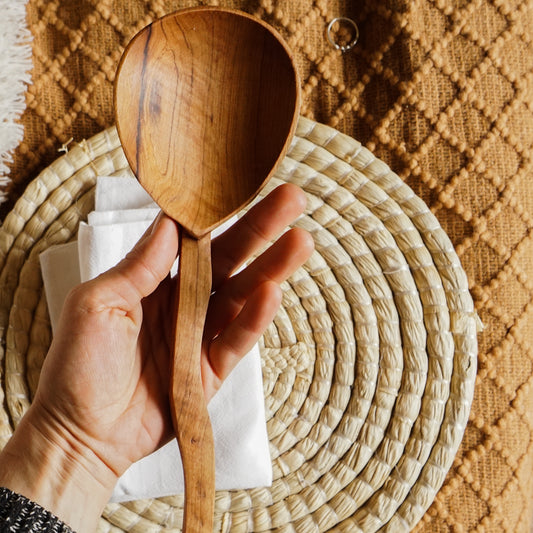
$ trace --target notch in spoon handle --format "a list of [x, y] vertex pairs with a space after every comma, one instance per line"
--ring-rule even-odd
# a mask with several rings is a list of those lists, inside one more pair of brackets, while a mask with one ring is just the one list
[[185, 503], [183, 533], [212, 533], [215, 495], [215, 468], [213, 435], [202, 384], [200, 363], [203, 333], [206, 313], [211, 291], [211, 250], [209, 234], [197, 241], [181, 230], [181, 246], [175, 307], [174, 353], [171, 378], [172, 382], [170, 403], [174, 426], [182, 459], [185, 485]]

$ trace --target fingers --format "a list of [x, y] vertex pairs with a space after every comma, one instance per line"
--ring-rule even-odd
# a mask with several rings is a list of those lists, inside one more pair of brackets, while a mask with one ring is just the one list
[[294, 228], [284, 234], [271, 246], [241, 272], [226, 280], [211, 298], [204, 334], [204, 340], [207, 346], [207, 355], [202, 362], [202, 372], [206, 399], [210, 399], [242, 357], [248, 353], [274, 318], [280, 303], [282, 294], [280, 284], [307, 260], [314, 249], [313, 239], [305, 230]]
[[152, 293], [167, 276], [177, 255], [179, 243], [178, 227], [174, 221], [165, 215], [161, 214], [128, 255], [115, 267], [104, 273], [90, 282], [94, 289], [100, 288], [101, 305], [121, 309], [128, 311], [138, 304], [142, 299]]
[[259, 285], [271, 281], [279, 285], [285, 280], [308, 259], [314, 249], [314, 243], [312, 237], [305, 231], [299, 228], [294, 228], [283, 235], [269, 248], [242, 271], [231, 278], [213, 295], [210, 303], [206, 325], [206, 336], [211, 339], [230, 322], [240, 311], [242, 307]]
[[256, 288], [233, 321], [210, 344], [204, 364], [208, 364], [212, 373], [203, 368], [204, 388], [208, 401], [220, 387], [222, 383], [244, 355], [248, 353], [274, 318], [281, 302], [282, 293], [278, 283], [267, 281]]
[[248, 211], [245, 215], [223, 234], [213, 240], [212, 247], [213, 281], [213, 288], [215, 289], [247, 260], [276, 237], [304, 211], [306, 204], [306, 196], [300, 188], [292, 184], [283, 184], [275, 189], [266, 197]]
[[[95, 288], [99, 287], [103, 289], [101, 294], [98, 290], [97, 295], [105, 296], [104, 300], [96, 304], [128, 310], [140, 302], [140, 300], [150, 294], [168, 274], [177, 254], [179, 244], [178, 225], [165, 215], [161, 215], [125, 259], [115, 267], [94, 280]], [[305, 209], [305, 195], [299, 188], [291, 184], [284, 184], [276, 189], [252, 209], [228, 231], [213, 241], [212, 251], [213, 275], [213, 288], [215, 289], [235, 270], [254, 253], [274, 238]]]

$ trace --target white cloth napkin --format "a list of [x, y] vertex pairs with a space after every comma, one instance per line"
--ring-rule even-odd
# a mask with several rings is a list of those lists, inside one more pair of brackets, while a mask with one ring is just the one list
[[[156, 216], [158, 208], [135, 179], [124, 177], [101, 177], [97, 179], [95, 211], [89, 214], [87, 223], [80, 223], [77, 242], [52, 247], [41, 254], [40, 261], [53, 332], [65, 297], [71, 287], [82, 281], [91, 279], [116, 264], [128, 253]], [[241, 361], [209, 404], [208, 408], [214, 432], [216, 463], [216, 490], [244, 489], [272, 485], [272, 471], [265, 417], [262, 378], [259, 349], [255, 348]], [[119, 479], [112, 498], [114, 502], [167, 496], [183, 492], [183, 475], [178, 445], [174, 440], [163, 448], [135, 464]]]

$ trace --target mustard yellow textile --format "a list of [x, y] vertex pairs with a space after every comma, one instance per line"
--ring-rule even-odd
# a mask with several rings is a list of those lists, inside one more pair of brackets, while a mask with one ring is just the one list
[[[29, 0], [28, 19], [34, 38], [34, 72], [24, 117], [25, 139], [16, 154], [12, 172], [15, 183], [7, 210], [28, 182], [59, 155], [58, 150], [64, 143], [89, 137], [113, 123], [112, 82], [121, 51], [133, 34], [153, 19], [178, 8], [201, 4], [235, 7], [257, 15], [280, 30], [295, 53], [302, 80], [303, 115], [332, 126], [357, 139], [385, 161], [428, 203], [455, 245], [468, 276], [477, 310], [485, 328], [479, 337], [479, 370], [472, 412], [461, 449], [440, 493], [416, 529], [417, 533], [470, 531], [530, 533], [533, 513], [533, 236], [533, 0], [298, 0], [240, 0], [213, 2], [162, 0]], [[360, 28], [360, 40], [352, 50], [343, 54], [328, 43], [325, 33], [329, 21], [338, 16], [352, 17]]]

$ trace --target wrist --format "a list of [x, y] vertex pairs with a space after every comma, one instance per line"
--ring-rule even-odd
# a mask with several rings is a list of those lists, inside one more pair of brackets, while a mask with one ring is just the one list
[[117, 478], [115, 474], [90, 450], [78, 442], [66, 431], [47, 417], [37, 408], [32, 407], [20, 423], [13, 436], [0, 455], [0, 485], [25, 496], [48, 510], [79, 533], [94, 531], [101, 513], [111, 494]]

